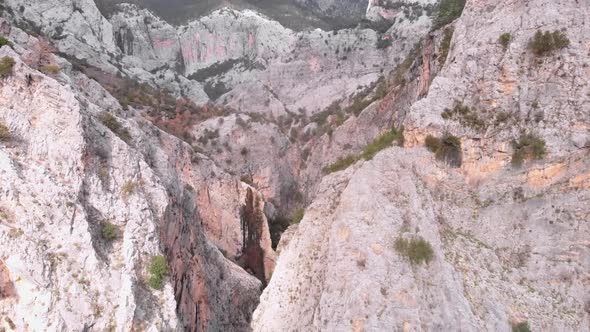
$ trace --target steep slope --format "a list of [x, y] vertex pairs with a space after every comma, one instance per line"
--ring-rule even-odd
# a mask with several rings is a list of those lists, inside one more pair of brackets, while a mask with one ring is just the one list
[[[41, 41], [2, 21], [4, 32], [14, 44], [0, 48], [0, 58], [9, 57], [15, 62], [12, 68], [4, 71], [0, 91], [0, 123], [3, 131], [0, 146], [0, 238], [3, 244], [0, 250], [0, 307], [3, 317], [0, 328], [16, 330], [81, 330], [85, 329], [150, 330], [245, 330], [263, 285], [270, 276], [274, 262], [267, 222], [263, 212], [265, 203], [257, 191], [226, 173], [207, 157], [197, 153], [186, 143], [160, 130], [133, 111], [124, 112], [116, 100], [95, 81], [77, 71], [65, 60], [49, 53], [43, 55], [57, 70], [40, 67], [46, 74], [37, 70]], [[153, 257], [164, 255], [167, 267], [161, 288], [154, 277]]]
[[[170, 91], [175, 97], [182, 97], [197, 104], [214, 103], [224, 111], [219, 114], [193, 113], [201, 119], [193, 123], [186, 121], [181, 137], [214, 159], [220, 167], [243, 178], [251, 178], [252, 182], [276, 208], [279, 215], [288, 215], [309, 201], [321, 176], [320, 170], [340, 154], [340, 149], [332, 152], [332, 142], [328, 134], [345, 119], [358, 116], [359, 105], [376, 96], [384, 82], [383, 78], [401, 62], [419, 38], [431, 28], [430, 8], [437, 1], [401, 2], [387, 13], [389, 20], [384, 33], [364, 27], [328, 32], [319, 30], [296, 32], [254, 12], [222, 9], [182, 26], [172, 26], [148, 11], [124, 4], [106, 20], [91, 1], [76, 2], [44, 0], [40, 6], [36, 1], [6, 0], [19, 26], [41, 31], [59, 51], [112, 75], [122, 75]], [[326, 160], [322, 161], [319, 155], [315, 156], [318, 167], [308, 167], [305, 162], [311, 151], [323, 151]], [[159, 112], [164, 122], [177, 122], [186, 116], [181, 111], [174, 114]], [[363, 135], [363, 142], [373, 139], [377, 131], [372, 130]], [[119, 93], [119, 103], [128, 105], [128, 98]]]
[[[292, 226], [281, 240], [278, 265], [255, 313], [252, 325], [255, 331], [340, 330], [425, 330], [506, 331], [519, 324], [528, 324], [532, 330], [563, 331], [589, 331], [590, 323], [588, 288], [589, 254], [590, 181], [589, 166], [590, 108], [588, 72], [590, 46], [584, 38], [589, 34], [589, 7], [568, 1], [539, 1], [520, 2], [499, 0], [491, 2], [468, 1], [462, 16], [455, 24], [447, 58], [441, 46], [432, 53], [432, 42], [442, 46], [445, 33], [437, 32], [423, 42], [420, 71], [409, 84], [427, 89], [427, 94], [415, 93], [416, 101], [407, 110], [384, 105], [395, 125], [405, 125], [405, 146], [386, 149], [370, 161], [359, 162], [342, 172], [325, 177], [299, 226]], [[529, 42], [538, 30], [563, 30], [570, 40], [569, 47], [540, 56], [529, 50]], [[459, 137], [459, 157], [441, 155], [440, 162], [422, 146], [427, 135], [440, 136], [447, 131]], [[533, 137], [546, 145], [547, 155], [541, 160], [524, 161], [524, 166], [511, 166], [511, 158], [518, 165], [523, 137]], [[422, 239], [432, 246], [432, 258], [424, 248], [411, 261], [403, 244]], [[433, 68], [429, 63], [445, 64], [433, 81]], [[505, 48], [498, 40], [503, 33], [511, 33]], [[470, 111], [451, 112], [459, 101]], [[450, 167], [443, 159], [454, 163], [463, 160], [459, 168]], [[399, 96], [395, 90], [385, 100]]]

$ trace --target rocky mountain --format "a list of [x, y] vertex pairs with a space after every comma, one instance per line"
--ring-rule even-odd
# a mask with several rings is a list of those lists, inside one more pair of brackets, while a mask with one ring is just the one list
[[157, 0], [138, 0], [132, 1], [110, 0], [97, 0], [96, 4], [104, 15], [108, 16], [117, 11], [117, 5], [124, 3], [131, 3], [150, 10], [172, 24], [183, 24], [207, 15], [216, 10], [223, 8], [230, 8], [238, 10], [250, 9], [262, 14], [266, 15], [279, 22], [284, 26], [298, 30], [307, 30], [313, 28], [321, 28], [329, 30], [358, 24], [365, 16], [368, 5], [368, 1], [300, 0], [279, 0], [271, 1], [255, 0], [201, 1], [173, 0], [169, 1]]
[[196, 2], [53, 0], [3, 0], [0, 29], [0, 242], [0, 330], [31, 331], [248, 331], [515, 330], [590, 331], [590, 229], [585, 221], [590, 220], [590, 82], [589, 5], [581, 1], [440, 0], [398, 1], [262, 1]]

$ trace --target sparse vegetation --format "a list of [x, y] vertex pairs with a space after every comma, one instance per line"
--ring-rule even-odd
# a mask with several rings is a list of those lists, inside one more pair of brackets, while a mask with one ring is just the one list
[[437, 138], [431, 135], [427, 136], [425, 141], [425, 145], [428, 150], [434, 153], [437, 160], [443, 161], [454, 167], [460, 167], [462, 162], [462, 155], [461, 142], [459, 138], [450, 134], [451, 133], [445, 133], [441, 138]]
[[509, 45], [512, 40], [512, 35], [509, 33], [505, 33], [501, 34], [498, 41], [506, 51]]
[[1, 78], [5, 78], [11, 76], [13, 72], [13, 68], [15, 64], [15, 62], [13, 58], [6, 56], [0, 60], [0, 76]]
[[165, 256], [158, 255], [152, 257], [149, 270], [149, 274], [148, 284], [151, 288], [159, 290], [163, 288], [163, 282], [165, 277], [168, 272], [168, 268]]
[[126, 200], [135, 192], [136, 188], [136, 183], [130, 180], [125, 182], [121, 189], [121, 195], [124, 200]]
[[7, 46], [8, 46], [12, 47], [13, 44], [5, 37], [4, 36], [0, 36], [0, 47]]
[[443, 38], [441, 41], [439, 48], [440, 49], [440, 53], [438, 59], [441, 66], [445, 63], [448, 56], [453, 35], [454, 31], [454, 29], [450, 27], [446, 27], [444, 31]]
[[425, 147], [430, 151], [434, 153], [440, 148], [441, 144], [441, 143], [440, 139], [431, 135], [428, 135], [425, 140]]
[[7, 141], [11, 139], [12, 135], [9, 128], [1, 121], [0, 122], [0, 142], [5, 141]]
[[519, 139], [512, 142], [513, 151], [512, 158], [511, 162], [513, 166], [521, 166], [525, 160], [533, 159], [538, 160], [543, 159], [547, 153], [546, 144], [544, 140], [532, 134], [522, 134]]
[[111, 114], [107, 112], [101, 112], [98, 116], [99, 121], [108, 128], [120, 138], [124, 141], [128, 143], [132, 140], [131, 136], [128, 130]]
[[528, 322], [526, 321], [523, 322], [512, 324], [512, 332], [531, 332], [531, 330]]
[[342, 157], [332, 164], [323, 168], [324, 173], [332, 173], [344, 170], [348, 168], [351, 165], [358, 161], [359, 159], [357, 156], [353, 155], [348, 155], [344, 157]]
[[413, 238], [408, 240], [401, 237], [395, 240], [394, 246], [395, 250], [401, 255], [409, 259], [410, 263], [415, 264], [427, 263], [431, 261], [434, 257], [434, 253], [432, 247], [429, 242], [420, 237]]
[[107, 241], [111, 241], [117, 238], [118, 234], [118, 230], [116, 226], [111, 223], [107, 221], [106, 221], [102, 223], [101, 230], [101, 235], [103, 239]]
[[45, 66], [41, 66], [39, 69], [41, 72], [52, 75], [59, 73], [60, 69], [60, 67], [56, 65], [47, 65]]
[[378, 137], [364, 148], [360, 156], [352, 155], [348, 155], [339, 159], [335, 163], [323, 168], [324, 173], [331, 173], [340, 171], [345, 169], [356, 162], [361, 159], [370, 160], [380, 151], [390, 146], [395, 142], [398, 146], [402, 146], [404, 144], [403, 127], [399, 130], [394, 128]]
[[533, 37], [529, 43], [529, 47], [535, 55], [540, 56], [548, 55], [554, 51], [568, 47], [570, 43], [570, 41], [565, 33], [561, 31], [557, 30], [551, 32], [547, 31], [543, 32], [538, 30]]
[[303, 219], [305, 212], [306, 211], [302, 208], [296, 210], [291, 219], [291, 224], [297, 224]]
[[438, 6], [436, 16], [434, 20], [434, 29], [437, 29], [441, 27], [450, 23], [456, 19], [461, 16], [462, 13], [465, 6], [466, 0], [441, 0]]
[[480, 130], [485, 128], [485, 121], [479, 118], [477, 110], [468, 106], [464, 105], [460, 102], [456, 102], [452, 109], [446, 109], [441, 115], [443, 119], [448, 120], [453, 120], [458, 121], [461, 125], [469, 127], [476, 130]]
[[362, 157], [366, 160], [370, 160], [380, 151], [390, 146], [395, 142], [396, 142], [398, 146], [402, 146], [404, 142], [403, 127], [399, 130], [393, 128], [388, 132], [378, 137], [371, 143], [365, 147], [362, 153]]

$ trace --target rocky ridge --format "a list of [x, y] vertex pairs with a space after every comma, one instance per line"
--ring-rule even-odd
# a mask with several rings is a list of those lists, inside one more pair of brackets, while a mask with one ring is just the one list
[[[14, 59], [13, 75], [2, 80], [0, 119], [11, 135], [3, 138], [1, 156], [2, 193], [0, 203], [2, 249], [0, 256], [2, 271], [1, 307], [3, 328], [23, 330], [141, 329], [152, 330], [191, 330], [220, 329], [241, 330], [248, 325], [262, 286], [270, 275], [274, 260], [267, 223], [263, 213], [264, 203], [257, 191], [226, 173], [207, 157], [197, 153], [186, 143], [162, 131], [137, 115], [128, 114], [127, 120], [117, 115], [106, 116], [105, 110], [121, 109], [117, 101], [95, 81], [75, 70], [65, 59], [49, 54], [51, 63], [59, 65], [61, 71], [48, 74], [38, 71], [35, 53], [41, 41], [17, 28], [4, 26], [4, 32], [15, 44], [1, 48], [1, 55]], [[160, 289], [149, 289], [150, 259], [163, 254], [167, 259], [169, 277]]]
[[[307, 209], [300, 224], [286, 232], [279, 245], [280, 255], [272, 280], [263, 293], [252, 324], [255, 331], [295, 330], [427, 330], [504, 331], [525, 324], [532, 330], [562, 331], [566, 330], [589, 331], [588, 264], [589, 173], [588, 154], [589, 117], [588, 80], [589, 45], [583, 36], [588, 34], [588, 8], [566, 1], [551, 2], [537, 1], [524, 3], [498, 0], [491, 3], [468, 1], [461, 17], [452, 26], [448, 57], [440, 57], [444, 31], [432, 35], [423, 42], [419, 68], [409, 85], [416, 88], [416, 99], [407, 110], [389, 109], [405, 129], [405, 146], [387, 149], [370, 161], [358, 162], [345, 170], [323, 178], [314, 201]], [[459, 168], [449, 166], [422, 147], [427, 135], [439, 136], [448, 131], [459, 138], [462, 162]], [[542, 161], [528, 161], [521, 168], [510, 165], [514, 144], [525, 132], [545, 141], [548, 153]], [[565, 31], [570, 40], [569, 47], [545, 56], [535, 55], [529, 48], [529, 41], [539, 29]], [[432, 255], [428, 263], [414, 264], [402, 255], [397, 244], [399, 240], [424, 239], [431, 245]], [[470, 118], [446, 119], [441, 115], [459, 102], [477, 110], [478, 122]], [[509, 44], [504, 48], [498, 40], [503, 33], [510, 33]], [[393, 90], [387, 98], [401, 96]]]

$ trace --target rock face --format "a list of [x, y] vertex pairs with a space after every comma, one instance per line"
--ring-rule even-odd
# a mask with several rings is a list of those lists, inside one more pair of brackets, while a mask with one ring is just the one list
[[[272, 270], [274, 260], [266, 218], [252, 218], [246, 223], [241, 213], [245, 209], [257, 216], [262, 214], [264, 203], [256, 191], [227, 174], [206, 157], [196, 153], [185, 143], [165, 133], [131, 112], [126, 120], [116, 116], [104, 119], [105, 110], [121, 110], [116, 100], [94, 81], [77, 71], [65, 60], [53, 55], [47, 55], [62, 68], [50, 77], [32, 68], [22, 59], [31, 59], [40, 41], [12, 27], [7, 36], [18, 44], [0, 49], [0, 58], [7, 56], [15, 61], [12, 74], [2, 80], [0, 92], [0, 121], [10, 133], [2, 139], [0, 154], [0, 175], [2, 186], [0, 198], [0, 238], [4, 244], [0, 249], [0, 310], [6, 319], [1, 322], [3, 328], [21, 330], [81, 330], [85, 328], [127, 330], [242, 330], [247, 328], [262, 285]], [[149, 289], [151, 258], [163, 254], [168, 261], [168, 272], [162, 289]], [[255, 271], [260, 279], [254, 277], [232, 261]], [[239, 261], [264, 263], [253, 268]]]
[[[582, 137], [590, 132], [587, 65], [590, 60], [588, 44], [582, 37], [589, 34], [586, 22], [590, 8], [567, 1], [517, 3], [500, 0], [484, 3], [469, 0], [462, 16], [455, 24], [448, 57], [440, 57], [442, 35], [435, 33], [423, 42], [422, 65], [410, 83], [417, 100], [404, 112], [394, 106], [384, 106], [396, 125], [405, 125], [405, 148], [389, 148], [370, 161], [359, 162], [346, 170], [324, 178], [302, 221], [279, 246], [280, 254], [272, 280], [263, 293], [252, 324], [254, 331], [341, 330], [428, 330], [505, 331], [520, 323], [528, 323], [532, 330], [590, 330], [589, 298], [587, 293], [590, 250], [587, 239], [590, 231], [586, 222], [590, 215], [587, 202], [590, 191], [588, 153]], [[451, 168], [421, 146], [427, 134], [439, 135], [449, 132], [461, 138], [463, 161], [461, 168]], [[523, 133], [530, 133], [546, 142], [548, 153], [543, 160], [526, 162], [522, 168], [510, 166], [511, 142]], [[527, 47], [537, 29], [565, 31], [570, 40], [570, 46], [543, 57], [535, 56]], [[396, 249], [396, 240], [424, 238], [432, 246], [433, 258], [429, 263], [413, 264]], [[458, 102], [476, 109], [480, 127], [464, 119], [445, 119], [440, 114]], [[499, 35], [511, 33], [511, 41], [504, 50], [498, 41]], [[399, 95], [393, 90], [384, 101]], [[509, 114], [508, 121], [499, 115]]]

